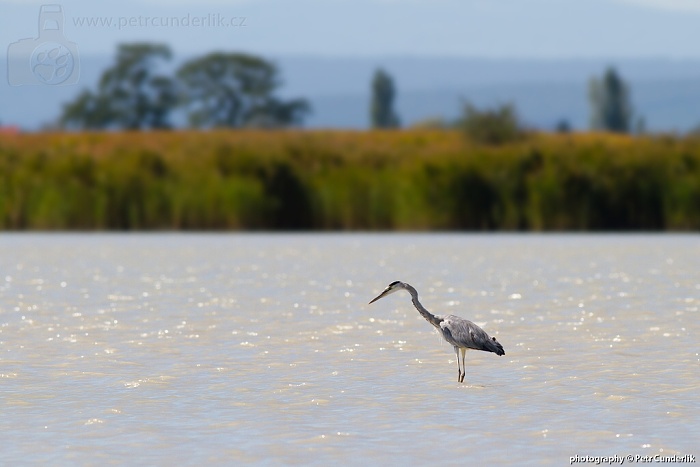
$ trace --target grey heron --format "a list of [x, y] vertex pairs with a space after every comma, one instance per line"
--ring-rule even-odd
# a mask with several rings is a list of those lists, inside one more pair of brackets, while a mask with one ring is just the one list
[[[472, 322], [454, 315], [433, 315], [420, 303], [416, 289], [407, 283], [396, 281], [390, 284], [379, 295], [369, 302], [370, 304], [384, 297], [400, 290], [405, 290], [410, 293], [413, 305], [424, 318], [437, 329], [447, 342], [453, 346], [457, 356], [458, 370], [458, 382], [463, 382], [465, 374], [465, 355], [467, 349], [480, 350], [495, 353], [500, 356], [505, 355], [503, 347], [494, 337], [490, 337], [484, 330]], [[461, 365], [460, 362], [460, 352], [461, 354]]]

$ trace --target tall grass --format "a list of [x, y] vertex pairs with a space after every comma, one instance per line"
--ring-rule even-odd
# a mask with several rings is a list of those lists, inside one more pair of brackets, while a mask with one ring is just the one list
[[598, 134], [532, 134], [518, 141], [492, 146], [466, 141], [458, 131], [412, 130], [404, 131], [235, 131], [0, 135], [0, 229], [297, 229], [524, 230], [696, 230], [700, 228], [700, 140], [665, 137], [638, 137]]

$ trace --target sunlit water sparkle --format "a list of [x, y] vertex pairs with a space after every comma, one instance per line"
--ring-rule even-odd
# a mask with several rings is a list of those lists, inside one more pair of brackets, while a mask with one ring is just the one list
[[[219, 234], [5, 234], [0, 236], [0, 381], [3, 392], [1, 463], [44, 463], [186, 465], [239, 462], [373, 465], [407, 463], [564, 465], [572, 455], [700, 454], [700, 313], [700, 243], [695, 235], [621, 235]], [[457, 384], [457, 364], [452, 350], [411, 306], [409, 294], [398, 293], [367, 306], [367, 302], [395, 279], [415, 285], [425, 306], [435, 314], [453, 313], [475, 321], [504, 344], [506, 356], [468, 351], [465, 384]]]

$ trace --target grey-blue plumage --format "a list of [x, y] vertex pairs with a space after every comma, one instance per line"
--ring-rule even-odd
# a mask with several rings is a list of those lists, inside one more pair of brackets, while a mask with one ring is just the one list
[[503, 347], [494, 337], [490, 337], [482, 328], [470, 321], [454, 315], [433, 315], [420, 303], [416, 289], [409, 284], [399, 281], [394, 281], [382, 293], [369, 302], [371, 304], [375, 301], [399, 290], [405, 290], [409, 292], [412, 298], [412, 302], [420, 314], [439, 331], [445, 340], [453, 346], [457, 356], [458, 370], [458, 381], [463, 382], [465, 374], [465, 356], [466, 350], [478, 350], [496, 353], [499, 357], [506, 354]]

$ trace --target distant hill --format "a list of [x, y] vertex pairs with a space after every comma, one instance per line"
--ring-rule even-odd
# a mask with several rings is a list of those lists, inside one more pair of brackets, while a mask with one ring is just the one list
[[[686, 61], [660, 59], [616, 60], [530, 60], [397, 57], [377, 58], [288, 57], [271, 57], [280, 67], [285, 84], [280, 93], [287, 97], [307, 97], [315, 109], [306, 122], [306, 127], [366, 128], [368, 123], [369, 84], [373, 71], [381, 65], [394, 77], [398, 90], [397, 109], [403, 123], [409, 125], [427, 119], [439, 117], [453, 119], [458, 115], [461, 100], [466, 98], [478, 106], [487, 106], [509, 102], [514, 103], [522, 119], [533, 128], [552, 129], [560, 120], [566, 120], [574, 129], [587, 129], [589, 115], [587, 84], [591, 76], [600, 75], [608, 65], [614, 65], [630, 85], [636, 114], [644, 117], [648, 131], [684, 131], [700, 125], [700, 60]], [[70, 100], [85, 87], [93, 88], [102, 70], [111, 63], [112, 57], [82, 57], [80, 62], [81, 76], [79, 84], [74, 86], [33, 86], [11, 87], [3, 77], [0, 83], [0, 125], [18, 125], [27, 130], [36, 130], [56, 120], [62, 104]], [[0, 77], [7, 76], [6, 59], [0, 57]]]

